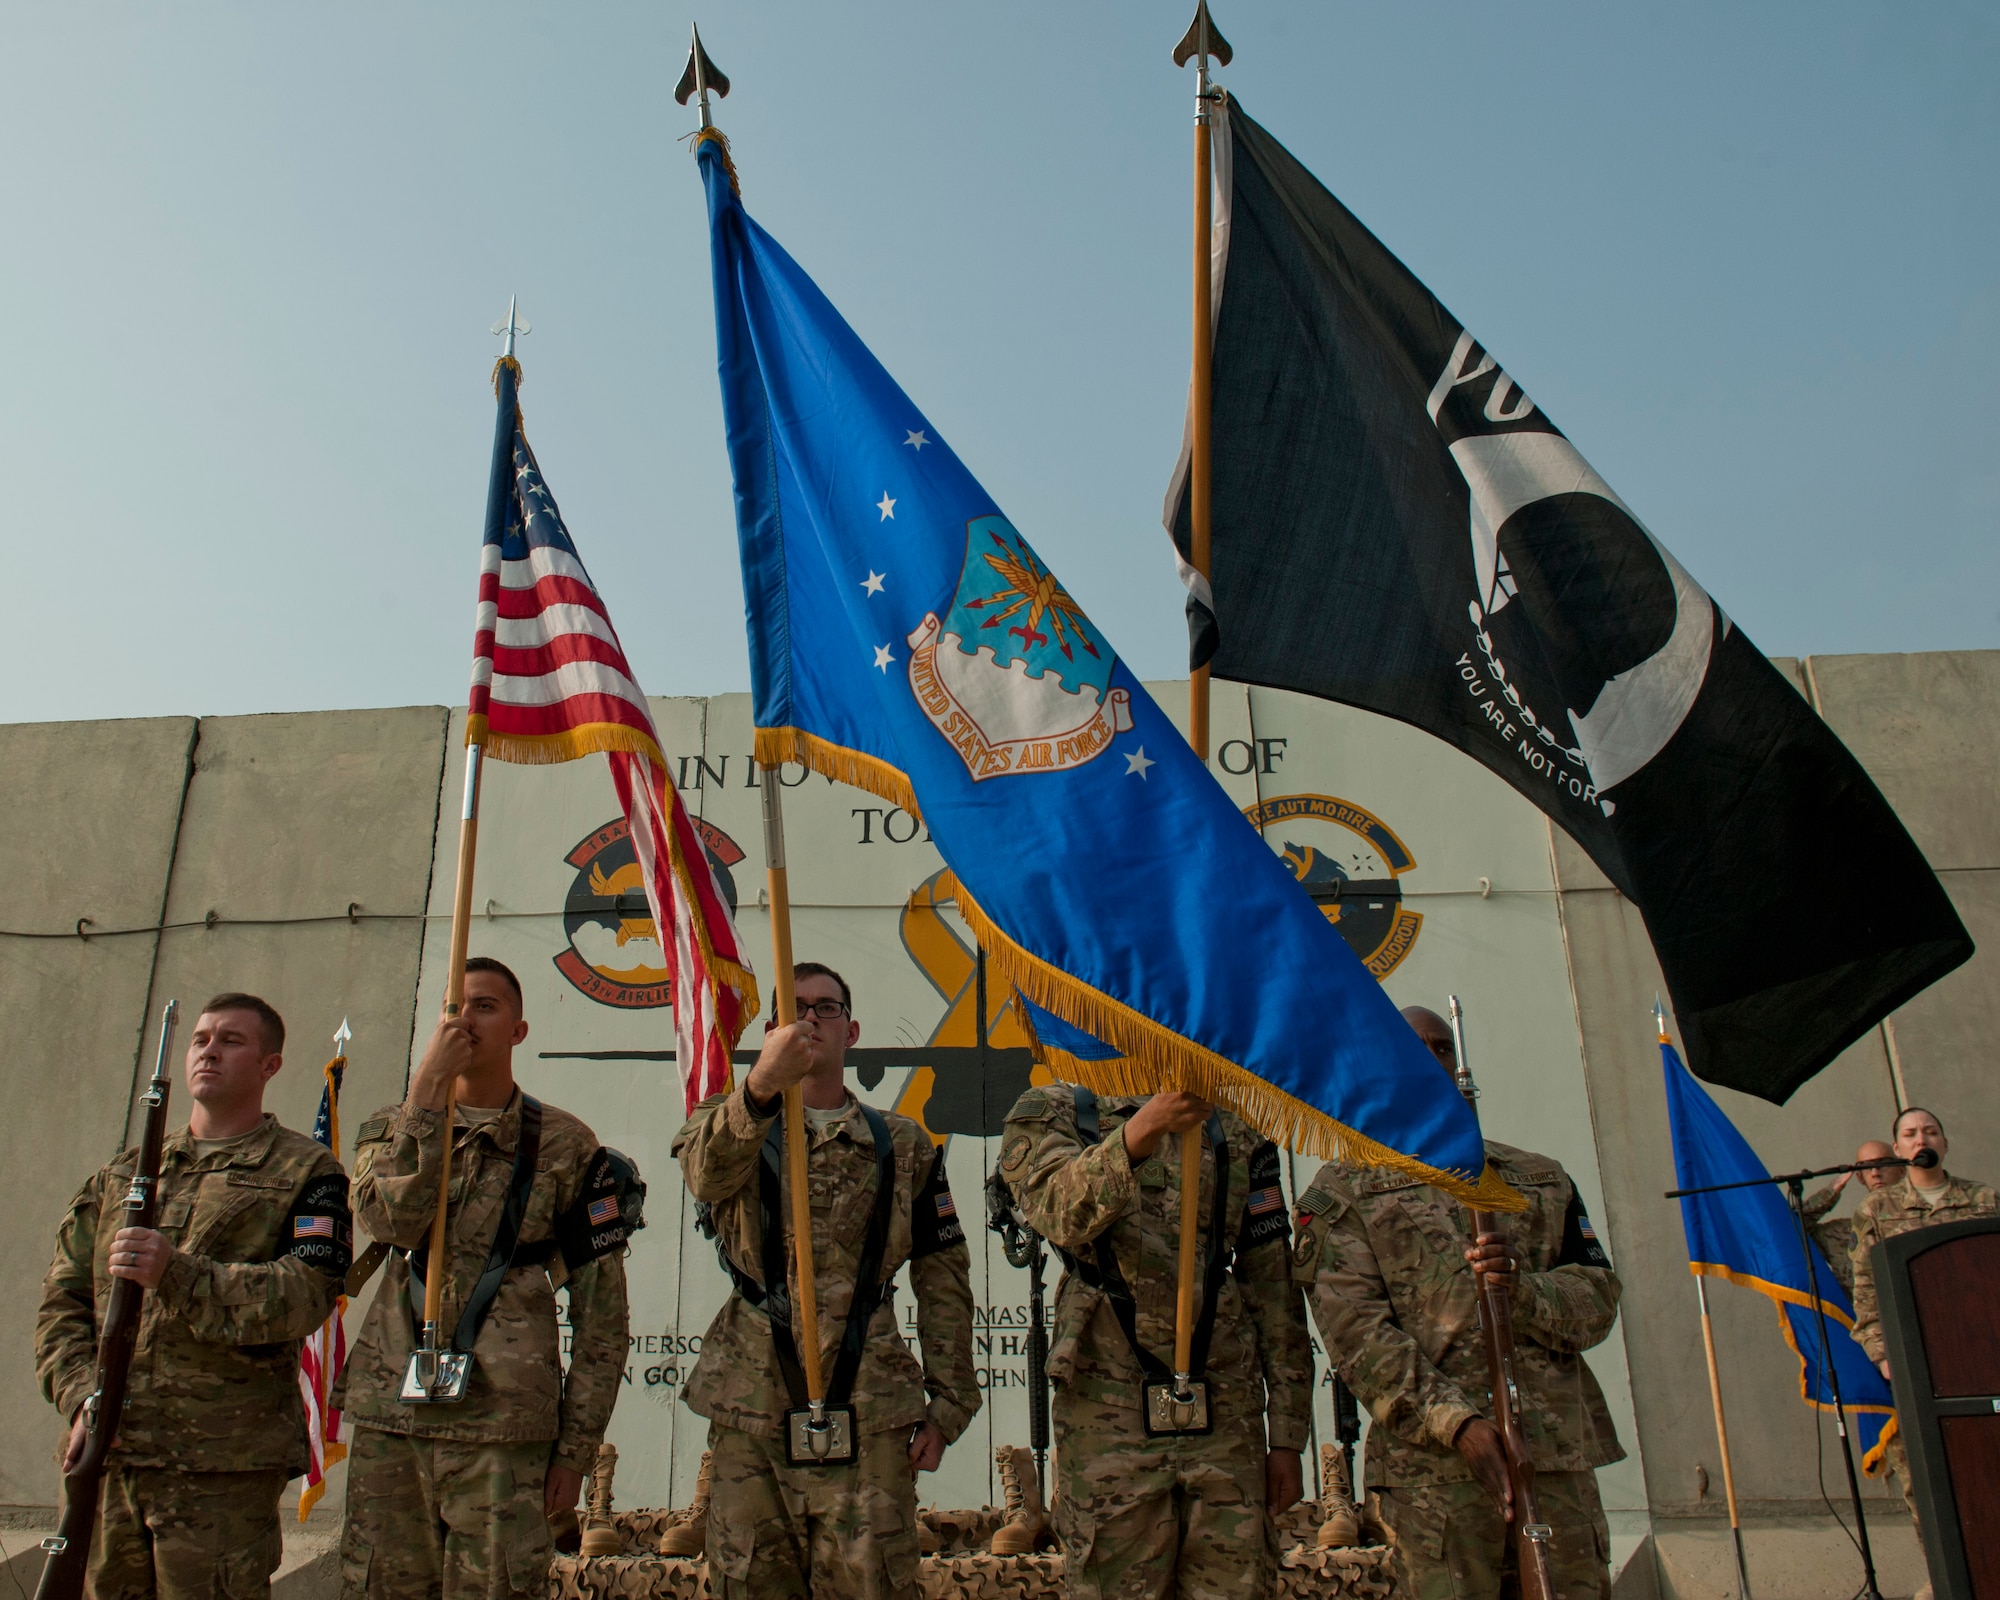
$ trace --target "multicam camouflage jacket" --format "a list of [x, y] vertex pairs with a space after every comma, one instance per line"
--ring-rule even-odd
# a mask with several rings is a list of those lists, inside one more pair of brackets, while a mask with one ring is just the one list
[[[302, 1340], [325, 1321], [335, 1302], [352, 1245], [346, 1178], [331, 1150], [265, 1116], [262, 1127], [240, 1142], [198, 1154], [188, 1128], [171, 1133], [163, 1145], [157, 1228], [175, 1248], [159, 1287], [145, 1296], [114, 1462], [204, 1472], [306, 1469], [307, 1441], [296, 1376]], [[34, 1343], [42, 1393], [69, 1419], [93, 1390], [97, 1336], [114, 1281], [108, 1270], [110, 1242], [125, 1222], [123, 1204], [136, 1163], [137, 1150], [128, 1150], [83, 1185], [59, 1229], [55, 1253], [43, 1290]]]
[[[1102, 1141], [1087, 1145], [1078, 1129], [1074, 1088], [1053, 1083], [1025, 1093], [1007, 1117], [1000, 1170], [1032, 1225], [1056, 1248], [1089, 1262], [1099, 1237], [1107, 1239], [1135, 1303], [1134, 1327], [1140, 1343], [1170, 1365], [1174, 1347], [1180, 1224], [1180, 1138], [1166, 1137], [1153, 1155], [1134, 1166], [1119, 1132], [1145, 1101], [1144, 1097], [1102, 1097], [1097, 1102]], [[1235, 1257], [1218, 1298], [1206, 1374], [1217, 1416], [1265, 1415], [1269, 1448], [1300, 1449], [1307, 1443], [1313, 1376], [1310, 1336], [1302, 1299], [1287, 1270], [1289, 1233], [1275, 1147], [1229, 1113], [1220, 1114], [1229, 1166], [1223, 1236]], [[1052, 1382], [1072, 1400], [1139, 1412], [1143, 1375], [1106, 1293], [1066, 1270], [1059, 1288], [1048, 1370]], [[1203, 1140], [1198, 1261], [1205, 1260], [1213, 1218], [1216, 1152]]]
[[1950, 1176], [1941, 1188], [1920, 1190], [1907, 1177], [1870, 1195], [1855, 1214], [1851, 1264], [1855, 1321], [1852, 1335], [1877, 1364], [1888, 1358], [1870, 1252], [1876, 1244], [1896, 1235], [1926, 1227], [2000, 1215], [2000, 1196], [1992, 1185]]
[[[943, 1170], [943, 1155], [916, 1121], [884, 1111], [893, 1147], [894, 1191], [879, 1283], [887, 1284], [908, 1261], [922, 1365], [898, 1332], [893, 1303], [886, 1295], [871, 1316], [850, 1399], [862, 1434], [935, 1423], [949, 1443], [958, 1438], [982, 1404], [973, 1355], [969, 1252]], [[808, 1175], [822, 1373], [832, 1375], [875, 1202], [877, 1159], [873, 1136], [851, 1093], [843, 1115], [808, 1133]], [[764, 1283], [759, 1164], [764, 1143], [778, 1116], [755, 1116], [743, 1088], [703, 1100], [677, 1135], [673, 1146], [691, 1196], [711, 1207], [718, 1246], [738, 1275], [757, 1285]], [[781, 1437], [783, 1415], [793, 1404], [778, 1362], [770, 1323], [764, 1312], [733, 1291], [712, 1322], [682, 1397], [693, 1411], [723, 1425], [764, 1438]], [[786, 1207], [786, 1259], [793, 1251]], [[795, 1310], [792, 1336], [801, 1337]]]
[[[404, 1251], [427, 1251], [444, 1145], [442, 1114], [404, 1104], [386, 1108], [360, 1126], [353, 1193], [356, 1219], [366, 1234], [395, 1247], [336, 1396], [351, 1419], [363, 1425], [402, 1435], [487, 1443], [553, 1440], [552, 1464], [590, 1472], [624, 1377], [628, 1345], [626, 1278], [622, 1250], [599, 1256], [567, 1277], [569, 1345], [565, 1374], [554, 1279], [560, 1258], [513, 1265], [503, 1279], [474, 1344], [474, 1369], [462, 1402], [408, 1406], [397, 1397], [420, 1328], [423, 1288], [414, 1284]], [[455, 1329], [496, 1237], [520, 1137], [522, 1096], [518, 1087], [498, 1119], [455, 1126], [448, 1203], [448, 1265], [439, 1323], [446, 1337]], [[544, 1103], [539, 1151], [516, 1250], [525, 1253], [556, 1238], [556, 1219], [575, 1205], [599, 1145], [591, 1129], [573, 1115]]]
[[[1299, 1237], [1293, 1255], [1295, 1277], [1306, 1289], [1330, 1359], [1379, 1425], [1369, 1432], [1367, 1482], [1378, 1487], [1409, 1488], [1471, 1479], [1471, 1471], [1452, 1446], [1459, 1430], [1473, 1415], [1491, 1416], [1487, 1361], [1472, 1271], [1462, 1255], [1472, 1242], [1470, 1212], [1455, 1199], [1400, 1172], [1327, 1163], [1297, 1200]], [[1580, 1353], [1605, 1339], [1615, 1319], [1621, 1288], [1567, 1174], [1549, 1158], [1487, 1140], [1487, 1159], [1498, 1175], [1528, 1199], [1529, 1210], [1500, 1218], [1520, 1270], [1512, 1307], [1524, 1434], [1537, 1469], [1581, 1472], [1624, 1458], [1600, 1390]]]
[[1854, 1288], [1851, 1255], [1853, 1240], [1853, 1220], [1846, 1217], [1830, 1218], [1826, 1215], [1837, 1205], [1842, 1192], [1834, 1185], [1826, 1185], [1803, 1199], [1801, 1208], [1807, 1225], [1836, 1279], [1851, 1297]]

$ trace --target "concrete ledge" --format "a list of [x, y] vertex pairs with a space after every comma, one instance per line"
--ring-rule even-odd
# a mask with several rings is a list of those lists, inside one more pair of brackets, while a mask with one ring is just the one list
[[[1745, 1554], [1753, 1600], [1841, 1600], [1860, 1589], [1863, 1565], [1854, 1546], [1827, 1516], [1752, 1523], [1744, 1528]], [[1659, 1600], [1739, 1600], [1731, 1531], [1724, 1520], [1656, 1520], [1651, 1542], [1657, 1559]], [[1869, 1532], [1882, 1594], [1889, 1600], [1904, 1600], [1926, 1581], [1926, 1569], [1914, 1529], [1905, 1514], [1870, 1517]]]

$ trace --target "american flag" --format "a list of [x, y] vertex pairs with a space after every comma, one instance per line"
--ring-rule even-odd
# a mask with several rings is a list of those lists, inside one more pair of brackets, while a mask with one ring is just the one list
[[[298, 1520], [304, 1521], [325, 1491], [325, 1473], [347, 1455], [347, 1444], [340, 1439], [342, 1414], [329, 1398], [346, 1361], [344, 1327], [345, 1295], [340, 1295], [327, 1321], [304, 1342], [299, 1371], [299, 1385], [308, 1426], [309, 1464], [298, 1508]], [[325, 1083], [313, 1129], [313, 1138], [339, 1155], [338, 1099], [347, 1058], [342, 1053], [324, 1067]], [[330, 1233], [332, 1219], [323, 1219]]]
[[605, 752], [644, 880], [654, 925], [673, 986], [677, 1057], [687, 1109], [730, 1083], [732, 1050], [759, 1005], [756, 984], [708, 858], [670, 780], [646, 698], [634, 680], [601, 596], [589, 577], [525, 437], [517, 397], [519, 364], [504, 356], [495, 373], [499, 407], [479, 592], [467, 738], [496, 760], [541, 764]]

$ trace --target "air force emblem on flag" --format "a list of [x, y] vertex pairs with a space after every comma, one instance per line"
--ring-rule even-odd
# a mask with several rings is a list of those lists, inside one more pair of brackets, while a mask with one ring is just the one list
[[974, 781], [1011, 774], [1060, 771], [1083, 765], [1108, 749], [1115, 735], [1132, 729], [1128, 690], [1109, 688], [1116, 657], [1109, 646], [1016, 530], [1000, 515], [975, 518], [968, 525], [967, 551], [952, 609], [942, 621], [931, 611], [908, 637], [910, 685], [925, 714], [960, 754]]

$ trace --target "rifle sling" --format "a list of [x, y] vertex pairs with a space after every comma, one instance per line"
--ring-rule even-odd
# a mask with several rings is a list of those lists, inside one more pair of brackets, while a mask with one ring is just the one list
[[[1228, 1203], [1230, 1157], [1219, 1113], [1211, 1117], [1205, 1132], [1215, 1156], [1216, 1173], [1203, 1290], [1203, 1303], [1191, 1347], [1191, 1378], [1204, 1375], [1222, 1289], [1231, 1254], [1224, 1245]], [[1174, 1376], [1166, 1365], [1139, 1341], [1136, 1325], [1136, 1303], [1108, 1240], [1109, 1228], [1094, 1241], [1094, 1262], [1061, 1251], [1065, 1264], [1089, 1286], [1103, 1292], [1148, 1383], [1168, 1383]], [[1080, 1086], [1075, 1089], [1077, 1127], [1085, 1146], [1102, 1143], [1098, 1101], [1093, 1092]]]
[[[510, 1182], [498, 1226], [482, 1272], [469, 1296], [452, 1339], [452, 1350], [469, 1355], [508, 1270], [516, 1264], [519, 1233], [524, 1220], [536, 1170], [542, 1122], [542, 1103], [523, 1092], [519, 1135]], [[427, 1273], [427, 1256], [423, 1250], [406, 1251], [410, 1270], [409, 1293], [413, 1319], [421, 1318], [421, 1301]]]

